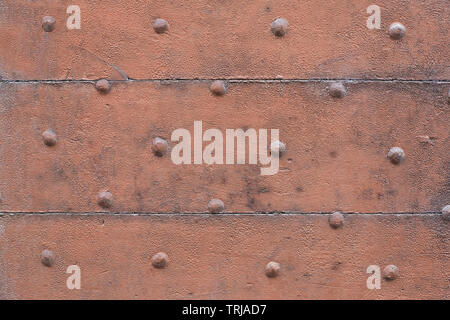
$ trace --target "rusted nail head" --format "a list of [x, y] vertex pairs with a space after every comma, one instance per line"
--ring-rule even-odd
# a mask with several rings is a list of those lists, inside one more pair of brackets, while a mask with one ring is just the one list
[[384, 278], [389, 280], [393, 280], [397, 278], [399, 274], [398, 268], [394, 265], [389, 265], [384, 268], [383, 273]]
[[330, 85], [329, 90], [329, 92], [332, 97], [337, 98], [341, 98], [345, 96], [347, 92], [347, 91], [343, 83], [339, 82], [334, 82]]
[[109, 81], [105, 79], [101, 79], [96, 82], [95, 86], [98, 91], [102, 93], [108, 93], [111, 89], [111, 85]]
[[112, 206], [113, 202], [113, 195], [108, 191], [100, 191], [97, 196], [97, 202], [101, 207], [105, 208], [109, 208]]
[[286, 145], [283, 142], [279, 141], [275, 141], [271, 143], [270, 148], [271, 154], [276, 155], [274, 156], [278, 155], [280, 157], [284, 155], [286, 153], [287, 149]]
[[54, 146], [57, 142], [57, 138], [56, 134], [53, 130], [49, 129], [46, 129], [42, 134], [43, 140], [45, 145], [50, 146]]
[[265, 268], [265, 272], [266, 276], [272, 278], [278, 276], [280, 272], [281, 268], [280, 264], [272, 261], [268, 263]]
[[335, 229], [340, 227], [343, 226], [344, 222], [344, 216], [339, 212], [333, 212], [329, 217], [329, 223], [332, 228], [336, 228]]
[[164, 156], [167, 152], [168, 148], [168, 143], [165, 139], [158, 137], [157, 137], [153, 139], [152, 146], [152, 150], [155, 155], [159, 157], [160, 157]]
[[155, 20], [153, 24], [153, 27], [156, 33], [161, 34], [167, 31], [169, 26], [168, 22], [166, 20], [159, 18]]
[[387, 158], [394, 164], [399, 164], [404, 160], [405, 156], [404, 150], [399, 147], [392, 147], [389, 151], [387, 155]]
[[391, 24], [389, 28], [389, 34], [392, 39], [397, 40], [401, 39], [404, 35], [406, 31], [405, 26], [402, 24], [398, 22], [395, 22]]
[[271, 24], [271, 30], [274, 35], [278, 37], [281, 37], [285, 35], [288, 29], [288, 21], [283, 18], [276, 18]]
[[42, 27], [44, 31], [49, 32], [53, 31], [55, 28], [55, 20], [53, 17], [49, 16], [44, 16], [42, 20]]
[[41, 256], [41, 261], [45, 266], [50, 267], [54, 264], [55, 258], [53, 252], [49, 250], [46, 249], [42, 251]]
[[167, 254], [163, 252], [159, 252], [153, 256], [151, 260], [153, 267], [158, 268], [158, 269], [165, 268], [168, 264], [168, 256]]
[[444, 219], [449, 220], [450, 220], [450, 205], [446, 205], [442, 210], [442, 212], [441, 210]]
[[211, 199], [208, 204], [208, 208], [209, 212], [214, 213], [219, 213], [224, 211], [225, 207], [223, 201], [219, 199]]
[[226, 86], [224, 82], [225, 81], [218, 80], [214, 80], [216, 81], [213, 81], [210, 87], [210, 90], [214, 95], [219, 96], [223, 96], [226, 92]]

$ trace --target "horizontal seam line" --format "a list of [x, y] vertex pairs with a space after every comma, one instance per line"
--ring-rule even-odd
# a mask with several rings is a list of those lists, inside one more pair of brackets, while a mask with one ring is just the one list
[[[207, 82], [215, 80], [220, 80], [232, 83], [281, 83], [298, 82], [302, 83], [315, 82], [331, 82], [335, 81], [369, 83], [373, 82], [399, 83], [450, 83], [450, 80], [446, 79], [397, 79], [393, 78], [381, 79], [370, 79], [348, 78], [312, 78], [308, 79], [296, 78], [286, 78], [284, 79], [276, 78], [247, 79], [243, 78], [176, 78], [146, 79], [133, 79], [118, 80], [108, 80], [108, 81], [120, 83], [135, 82]], [[98, 79], [93, 79], [89, 80], [85, 79], [49, 79], [21, 80], [1, 79], [0, 83], [46, 83], [50, 84], [55, 83], [95, 83]]]
[[[146, 213], [138, 212], [0, 212], [0, 216], [23, 215], [35, 215], [39, 216], [48, 215], [54, 215], [69, 216], [73, 215], [90, 216], [88, 215], [97, 216], [116, 216], [120, 215], [127, 216], [198, 216], [202, 215], [204, 216], [208, 215], [213, 216], [256, 216], [270, 216], [268, 215], [277, 216], [290, 216], [315, 215], [319, 216], [332, 214], [334, 212], [266, 212], [244, 213], [220, 213], [198, 212], [168, 213], [148, 212]], [[342, 214], [347, 215], [371, 216], [378, 215], [378, 216], [385, 215], [410, 216], [427, 215], [440, 215], [442, 212], [406, 212], [392, 213], [376, 212], [372, 213], [350, 212], [341, 212]]]

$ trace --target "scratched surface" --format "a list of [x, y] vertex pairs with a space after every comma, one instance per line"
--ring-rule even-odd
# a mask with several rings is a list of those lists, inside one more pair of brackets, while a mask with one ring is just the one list
[[[283, 0], [251, 1], [231, 0], [155, 1], [133, 0], [79, 0], [75, 2], [81, 8], [81, 30], [67, 30], [66, 23], [68, 6], [74, 4], [72, 0], [11, 1], [0, 0], [0, 73], [3, 79], [93, 79], [104, 77], [115, 79], [194, 78], [353, 78], [449, 79], [448, 54], [448, 23], [450, 16], [449, 0], [379, 0], [375, 3], [381, 8], [381, 30], [369, 30], [365, 24], [369, 15], [365, 10], [375, 1], [369, 0], [319, 0], [297, 1]], [[279, 16], [289, 21], [289, 30], [283, 38], [277, 38], [271, 33], [270, 23]], [[397, 21], [403, 23], [407, 29], [404, 38], [398, 41], [390, 39], [387, 33], [390, 24]], [[166, 34], [156, 34], [151, 25], [156, 18], [165, 18], [170, 24]], [[41, 19], [48, 15], [56, 18], [55, 31], [48, 33], [42, 30]]]
[[[336, 210], [351, 212], [437, 212], [449, 202], [449, 106], [447, 102], [448, 84], [410, 83], [349, 83], [347, 96], [341, 99], [331, 98], [327, 89], [329, 83], [316, 82], [229, 83], [226, 95], [221, 97], [213, 96], [209, 90], [209, 82], [115, 82], [109, 94], [100, 94], [91, 83], [50, 84], [30, 83], [3, 83], [0, 87], [0, 126], [2, 142], [0, 146], [0, 191], [3, 195], [0, 210], [11, 212], [58, 211], [80, 212], [103, 211], [96, 202], [97, 192], [105, 189], [112, 193], [114, 200], [110, 212], [206, 212], [209, 199], [220, 198], [225, 204], [227, 212], [264, 212], [277, 211], [300, 212], [329, 212]], [[169, 141], [169, 148], [173, 148], [177, 142], [170, 142], [172, 130], [185, 127], [193, 135], [194, 120], [203, 120], [203, 129], [216, 128], [224, 132], [229, 128], [279, 128], [281, 139], [289, 150], [281, 157], [279, 172], [271, 176], [260, 176], [260, 164], [230, 165], [175, 165], [172, 161], [170, 151], [163, 157], [154, 156], [151, 149], [153, 137], [161, 137]], [[394, 145], [405, 150], [405, 161], [399, 165], [392, 164], [385, 156]], [[41, 133], [49, 127], [56, 132], [58, 143], [52, 147], [44, 145]]]
[[[330, 228], [327, 215], [223, 215], [145, 216], [111, 215], [84, 216], [70, 215], [21, 215], [0, 217], [0, 265], [0, 298], [59, 299], [146, 299], [371, 299], [448, 299], [450, 291], [449, 254], [449, 223], [439, 215], [354, 215], [345, 215], [345, 226], [337, 230]], [[382, 270], [391, 263], [399, 268], [399, 277], [393, 281], [381, 280], [381, 289], [368, 290], [366, 286], [368, 265], [378, 265]], [[68, 290], [66, 286], [66, 270], [69, 265], [78, 265], [81, 269], [81, 290]], [[170, 259], [165, 269], [154, 269], [150, 262], [153, 254], [165, 251]], [[280, 263], [281, 271], [278, 277], [268, 278], [263, 271], [269, 260]], [[40, 263], [40, 254], [45, 248], [55, 253], [55, 263], [51, 268]]]

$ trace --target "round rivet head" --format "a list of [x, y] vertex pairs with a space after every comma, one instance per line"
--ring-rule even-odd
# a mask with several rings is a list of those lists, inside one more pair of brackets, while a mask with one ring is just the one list
[[329, 93], [332, 97], [337, 98], [342, 98], [346, 95], [347, 91], [343, 83], [339, 82], [334, 82], [330, 85], [329, 89]]
[[281, 157], [282, 156], [286, 153], [287, 149], [286, 145], [282, 142], [280, 141], [275, 141], [271, 143], [270, 148], [270, 152], [275, 156]]
[[223, 201], [219, 199], [211, 199], [208, 204], [208, 209], [210, 213], [219, 213], [224, 211], [225, 207]]
[[167, 152], [168, 148], [168, 144], [166, 140], [159, 137], [157, 137], [153, 139], [152, 148], [153, 153], [157, 156], [160, 157], [164, 156]]
[[55, 20], [53, 17], [49, 16], [44, 16], [42, 20], [42, 27], [44, 31], [49, 32], [53, 31], [55, 28]]
[[109, 81], [105, 79], [99, 79], [95, 84], [96, 89], [100, 92], [103, 93], [108, 93], [111, 89], [111, 85]]
[[398, 268], [394, 265], [389, 265], [385, 267], [383, 271], [383, 277], [388, 280], [393, 280], [397, 278], [399, 274]]
[[112, 206], [113, 202], [113, 198], [112, 194], [108, 191], [100, 191], [97, 196], [97, 204], [104, 208], [109, 208]]
[[226, 92], [226, 87], [224, 81], [218, 80], [214, 81], [213, 81], [210, 87], [210, 90], [214, 95], [219, 96], [223, 96]]
[[288, 21], [282, 18], [276, 18], [271, 24], [271, 30], [274, 35], [278, 37], [283, 37], [286, 33], [288, 29]]
[[339, 212], [333, 212], [329, 217], [329, 223], [331, 227], [336, 229], [343, 226], [344, 222], [344, 216]]
[[153, 24], [154, 31], [159, 34], [161, 34], [167, 31], [169, 26], [168, 22], [166, 20], [159, 18], [155, 20]]
[[446, 220], [450, 220], [450, 205], [446, 205], [442, 210], [442, 212], [441, 210], [444, 219]]
[[272, 278], [278, 276], [280, 272], [281, 268], [280, 264], [272, 261], [267, 264], [265, 268], [265, 273], [267, 277]]
[[159, 252], [153, 256], [151, 260], [153, 267], [160, 269], [165, 268], [168, 264], [168, 256], [167, 254], [163, 252]]
[[399, 147], [394, 147], [390, 149], [387, 155], [387, 158], [394, 164], [399, 164], [404, 160], [405, 156], [404, 150]]
[[45, 249], [47, 250], [43, 250], [41, 254], [41, 260], [42, 264], [48, 267], [51, 267], [54, 263], [55, 259], [54, 255], [52, 251]]
[[389, 34], [392, 39], [397, 40], [401, 39], [404, 35], [406, 31], [405, 26], [402, 24], [398, 22], [395, 22], [391, 24], [389, 28]]
[[56, 134], [53, 130], [49, 129], [46, 129], [42, 134], [43, 140], [45, 145], [50, 146], [54, 146], [57, 142], [57, 138]]

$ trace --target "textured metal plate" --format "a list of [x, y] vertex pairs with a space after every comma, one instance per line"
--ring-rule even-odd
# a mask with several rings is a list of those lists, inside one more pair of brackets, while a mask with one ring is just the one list
[[[0, 87], [0, 128], [1, 132], [0, 157], [0, 191], [2, 195], [1, 210], [11, 212], [57, 211], [80, 212], [102, 211], [96, 201], [97, 193], [105, 188], [114, 195], [113, 212], [205, 212], [210, 198], [223, 199], [227, 212], [283, 211], [306, 212], [329, 212], [337, 209], [349, 212], [438, 212], [450, 199], [449, 178], [449, 106], [447, 100], [448, 84], [381, 82], [348, 83], [348, 95], [341, 99], [331, 98], [327, 91], [328, 83], [316, 82], [229, 83], [227, 95], [220, 97], [213, 96], [209, 90], [209, 82], [116, 82], [110, 94], [99, 94], [91, 83], [3, 83]], [[270, 176], [261, 176], [259, 165], [174, 165], [169, 154], [157, 158], [151, 151], [152, 139], [159, 136], [170, 141], [172, 130], [186, 127], [192, 134], [194, 120], [203, 120], [203, 129], [217, 128], [223, 131], [227, 128], [280, 128], [280, 141], [286, 142], [288, 151], [280, 160], [280, 173]], [[394, 166], [385, 156], [392, 146], [402, 147], [406, 152], [405, 162]], [[41, 133], [49, 127], [57, 133], [58, 143], [51, 148], [43, 144]], [[430, 136], [432, 140], [424, 141], [422, 136]]]
[[[327, 215], [197, 215], [155, 216], [107, 215], [86, 216], [72, 215], [20, 215], [0, 217], [0, 298], [61, 299], [145, 299], [382, 299], [448, 299], [450, 294], [449, 253], [449, 224], [439, 215], [353, 215], [345, 215], [344, 226], [337, 230], [330, 228]], [[369, 290], [365, 284], [369, 276], [366, 272], [368, 265], [378, 265], [381, 269], [390, 264], [396, 265], [399, 271], [398, 278], [390, 281], [382, 279], [380, 289]], [[69, 290], [66, 286], [68, 265], [77, 265], [81, 270], [81, 290]], [[151, 257], [160, 250], [168, 255], [169, 263], [165, 269], [152, 268]], [[281, 264], [281, 273], [275, 278], [267, 278], [263, 269], [270, 260]], [[53, 267], [41, 265], [40, 256], [43, 249], [51, 250], [55, 258]]]
[[[0, 299], [450, 299], [449, 222], [440, 211], [450, 200], [450, 75], [447, 34], [450, 11], [447, 0], [311, 0], [299, 1], [179, 0], [158, 2], [140, 0], [14, 1], [0, 0]], [[170, 156], [172, 131], [185, 127], [194, 136], [194, 121], [202, 121], [204, 130], [215, 128], [225, 134], [226, 129], [280, 129], [280, 140], [288, 146], [276, 175], [261, 176], [261, 164], [221, 165], [175, 165]], [[380, 278], [380, 288], [368, 289], [368, 267], [382, 271], [390, 264], [399, 270], [397, 279]], [[370, 30], [366, 24], [371, 4], [381, 7], [381, 28]], [[75, 266], [81, 270], [81, 289], [69, 290], [67, 268]], [[74, 4], [81, 9], [81, 29], [70, 29], [65, 25]], [[280, 38], [272, 33], [271, 24], [277, 17], [288, 20], [288, 32]], [[169, 153], [156, 156], [151, 144], [156, 136], [169, 141]], [[210, 199], [223, 199], [226, 214], [206, 214]], [[407, 156], [395, 166], [386, 156], [391, 147], [401, 147]], [[388, 29], [393, 22], [401, 22], [407, 30], [401, 39], [391, 39]], [[211, 79], [225, 79], [226, 93], [218, 97], [210, 91]], [[340, 79], [348, 91], [340, 98], [332, 97], [331, 86]], [[92, 80], [108, 77], [113, 90], [102, 93]], [[269, 261], [279, 263], [282, 271], [273, 278], [266, 275]], [[156, 33], [153, 24], [156, 18], [168, 20], [167, 31]], [[99, 191], [109, 190], [114, 198], [98, 199]], [[344, 226], [332, 225], [342, 217]], [[42, 25], [43, 16], [52, 16]]]
[[[449, 79], [447, 34], [450, 11], [447, 0], [377, 0], [375, 4], [381, 7], [381, 29], [369, 30], [365, 24], [368, 18], [367, 7], [375, 3], [371, 0], [248, 1], [196, 0], [187, 2], [181, 1], [78, 0], [74, 4], [72, 0], [11, 1], [1, 0], [0, 5], [0, 71], [3, 79], [95, 79], [100, 77], [145, 79], [164, 78], [276, 78], [356, 78]], [[81, 29], [67, 30], [66, 21], [70, 15], [66, 13], [67, 6], [77, 4], [81, 10]], [[280, 17], [287, 19], [289, 28], [285, 36], [277, 39], [271, 32], [270, 26], [273, 20]], [[404, 23], [407, 32], [401, 40], [392, 40], [387, 33], [390, 24], [397, 21]], [[151, 25], [156, 18], [165, 18], [169, 24], [168, 33], [156, 34]], [[55, 31], [45, 33], [41, 26], [42, 18], [47, 15], [55, 17]]]

